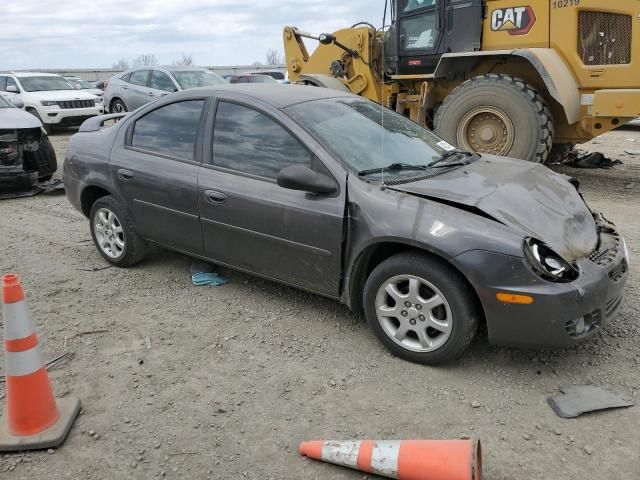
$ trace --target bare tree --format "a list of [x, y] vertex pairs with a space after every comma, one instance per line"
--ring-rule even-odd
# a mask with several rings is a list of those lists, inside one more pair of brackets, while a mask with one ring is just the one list
[[282, 57], [281, 53], [273, 49], [269, 49], [266, 53], [266, 61], [267, 65], [280, 65], [284, 63], [283, 57]]
[[141, 54], [132, 61], [132, 66], [137, 67], [150, 66], [157, 65], [157, 60], [154, 54]]
[[130, 66], [129, 62], [123, 57], [116, 62], [112, 64], [112, 69], [117, 70], [127, 70]]
[[182, 52], [181, 57], [181, 58], [173, 62], [173, 65], [178, 66], [193, 66], [194, 64], [193, 56], [191, 54], [187, 55], [183, 53]]

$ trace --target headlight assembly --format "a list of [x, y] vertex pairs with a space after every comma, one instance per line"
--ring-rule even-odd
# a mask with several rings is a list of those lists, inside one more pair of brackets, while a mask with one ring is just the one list
[[530, 237], [525, 239], [524, 244], [524, 252], [527, 259], [534, 271], [544, 279], [556, 282], [570, 282], [574, 280], [578, 277], [579, 273], [575, 267], [565, 260], [542, 241]]
[[56, 101], [46, 101], [44, 100], [40, 102], [42, 106], [57, 106], [58, 104], [58, 102]]

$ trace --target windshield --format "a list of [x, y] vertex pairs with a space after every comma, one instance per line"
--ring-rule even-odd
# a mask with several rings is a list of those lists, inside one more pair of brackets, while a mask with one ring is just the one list
[[198, 70], [192, 71], [173, 71], [172, 74], [180, 86], [183, 90], [214, 85], [226, 84], [227, 82], [218, 75], [210, 71]]
[[10, 108], [11, 106], [8, 102], [4, 97], [0, 96], [0, 108]]
[[[439, 159], [446, 151], [455, 150], [452, 146], [409, 119], [375, 103], [360, 99], [329, 99], [302, 103], [286, 108], [285, 111], [298, 121], [313, 135], [336, 154], [340, 160], [357, 172], [386, 167], [393, 164], [401, 164], [421, 166], [428, 165]], [[411, 172], [398, 170], [390, 173], [394, 174], [415, 175], [415, 171]]]
[[70, 79], [69, 81], [73, 84], [77, 86], [81, 89], [92, 89], [97, 88], [90, 82], [85, 80], [79, 79]]
[[51, 76], [44, 76], [38, 77], [35, 76], [31, 77], [21, 77], [20, 82], [25, 91], [29, 92], [46, 91], [71, 90], [75, 90], [75, 88], [65, 79], [61, 77]]

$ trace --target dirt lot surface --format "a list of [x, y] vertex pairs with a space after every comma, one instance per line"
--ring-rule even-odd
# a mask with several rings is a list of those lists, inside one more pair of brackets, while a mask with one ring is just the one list
[[[484, 449], [485, 478], [491, 480], [541, 479], [640, 479], [640, 406], [568, 420], [557, 418], [545, 400], [561, 386], [595, 384], [616, 390], [640, 403], [639, 270], [634, 268], [621, 315], [595, 339], [577, 348], [558, 351], [529, 351], [493, 347], [480, 337], [466, 355], [456, 363], [438, 369], [414, 365], [390, 356], [368, 330], [363, 318], [335, 302], [225, 269], [231, 283], [218, 288], [192, 286], [189, 274], [190, 258], [159, 250], [135, 268], [86, 271], [106, 265], [91, 243], [87, 219], [71, 208], [63, 194], [0, 201], [0, 272], [15, 271], [21, 275], [47, 360], [69, 351], [71, 357], [49, 371], [57, 394], [80, 396], [84, 408], [64, 446], [54, 451], [0, 456], [1, 479], [141, 479], [162, 477], [180, 479], [357, 479], [364, 474], [302, 459], [297, 454], [298, 442], [305, 439], [400, 438], [455, 438], [465, 435], [481, 435]], [[640, 128], [609, 133], [589, 146], [625, 162], [612, 170], [564, 170], [580, 178], [587, 201], [614, 221], [625, 235], [632, 252], [632, 267], [640, 262], [640, 157], [623, 154], [625, 149], [640, 149]], [[53, 135], [61, 164], [70, 133]]]

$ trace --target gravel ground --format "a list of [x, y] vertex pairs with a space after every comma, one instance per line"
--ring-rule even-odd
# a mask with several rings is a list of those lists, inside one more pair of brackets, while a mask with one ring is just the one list
[[[634, 269], [627, 291], [627, 301], [617, 320], [593, 340], [576, 348], [557, 351], [530, 351], [492, 347], [481, 337], [459, 362], [440, 368], [421, 367], [389, 356], [368, 330], [363, 318], [335, 302], [232, 271], [223, 271], [231, 283], [219, 288], [193, 287], [189, 277], [190, 258], [159, 250], [135, 268], [86, 271], [106, 265], [92, 245], [87, 220], [69, 206], [64, 195], [44, 195], [0, 202], [0, 272], [14, 271], [20, 273], [47, 360], [69, 351], [70, 357], [49, 372], [57, 395], [79, 395], [84, 408], [63, 447], [47, 452], [0, 455], [0, 478], [31, 479], [143, 479], [160, 477], [182, 479], [357, 479], [364, 474], [298, 458], [297, 443], [303, 439], [400, 438], [451, 438], [478, 434], [483, 440], [485, 476], [488, 480], [544, 479], [640, 478], [640, 407], [595, 414], [571, 420], [559, 419], [548, 406], [545, 398], [563, 385], [592, 384], [608, 387], [640, 402], [640, 347], [638, 343], [638, 271]], [[608, 133], [589, 146], [625, 163], [609, 171], [567, 170], [581, 179], [587, 201], [615, 222], [627, 238], [635, 265], [640, 247], [640, 157], [623, 154], [624, 149], [640, 148], [640, 128]], [[61, 164], [69, 137], [69, 132], [52, 136]]]

